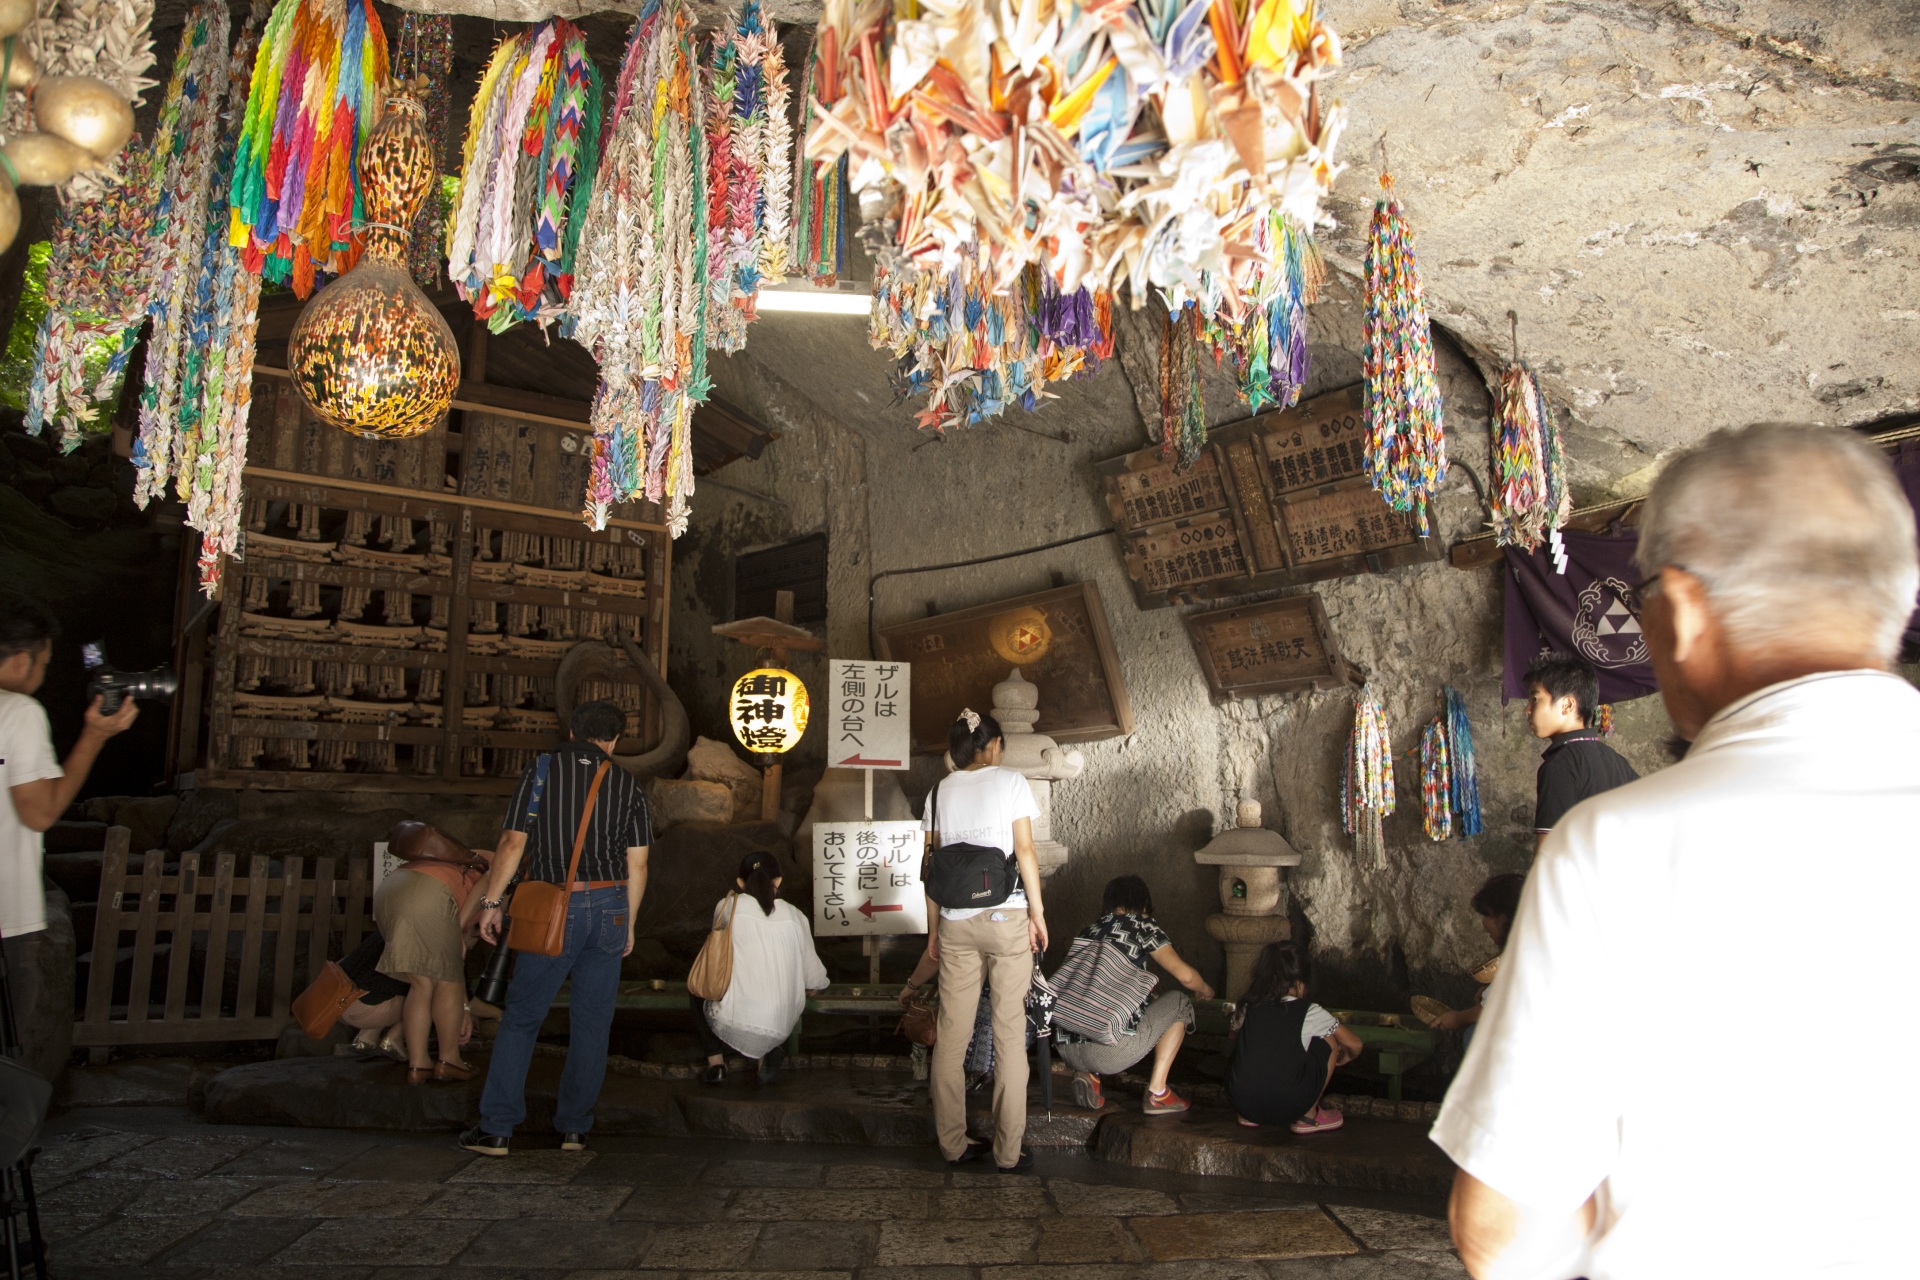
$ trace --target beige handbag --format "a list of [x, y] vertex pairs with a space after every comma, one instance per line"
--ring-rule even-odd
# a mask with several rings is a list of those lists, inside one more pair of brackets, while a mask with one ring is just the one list
[[731, 928], [739, 894], [729, 893], [726, 920], [713, 928], [692, 965], [687, 980], [688, 994], [707, 1000], [721, 1000], [730, 986], [733, 963]]

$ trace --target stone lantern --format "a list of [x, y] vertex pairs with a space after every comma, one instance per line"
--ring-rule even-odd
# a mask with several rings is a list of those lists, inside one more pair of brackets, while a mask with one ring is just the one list
[[1289, 938], [1290, 926], [1285, 914], [1286, 891], [1281, 868], [1298, 866], [1302, 857], [1283, 836], [1261, 827], [1262, 806], [1256, 801], [1242, 801], [1237, 808], [1236, 826], [1221, 833], [1194, 855], [1198, 864], [1218, 867], [1222, 912], [1209, 916], [1205, 926], [1210, 936], [1223, 944], [1228, 963], [1222, 998], [1239, 1001], [1249, 985], [1253, 962], [1264, 945]]
[[992, 713], [1003, 729], [1005, 745], [1001, 766], [1021, 772], [1028, 780], [1040, 815], [1032, 823], [1040, 875], [1048, 876], [1067, 863], [1070, 851], [1051, 837], [1051, 790], [1054, 782], [1076, 780], [1086, 769], [1082, 752], [1063, 748], [1047, 735], [1033, 731], [1038, 718], [1039, 690], [1016, 668], [992, 689]]

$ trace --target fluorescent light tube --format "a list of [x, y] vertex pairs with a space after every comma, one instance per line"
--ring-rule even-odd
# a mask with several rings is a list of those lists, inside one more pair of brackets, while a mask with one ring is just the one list
[[764, 288], [759, 291], [755, 305], [758, 312], [793, 312], [867, 317], [871, 310], [871, 298], [868, 294], [832, 290], [786, 289]]

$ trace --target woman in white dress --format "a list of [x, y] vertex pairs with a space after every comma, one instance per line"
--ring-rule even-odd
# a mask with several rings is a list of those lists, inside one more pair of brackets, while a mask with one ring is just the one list
[[791, 904], [776, 898], [783, 879], [774, 855], [756, 851], [742, 859], [736, 878], [737, 892], [729, 893], [715, 908], [714, 925], [719, 928], [731, 917], [733, 964], [729, 988], [719, 1001], [689, 996], [708, 1066], [702, 1083], [717, 1085], [725, 1083], [727, 1048], [758, 1062], [758, 1081], [765, 1085], [776, 1077], [783, 1047], [803, 1013], [807, 993], [828, 987], [828, 974], [815, 949], [808, 917]]

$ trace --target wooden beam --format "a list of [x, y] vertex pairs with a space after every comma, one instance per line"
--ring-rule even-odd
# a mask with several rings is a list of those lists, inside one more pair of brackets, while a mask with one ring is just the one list
[[[589, 403], [464, 380], [458, 385], [451, 409], [503, 413], [528, 420], [542, 422], [591, 433], [590, 417], [591, 407]], [[253, 369], [256, 374], [285, 379], [291, 379], [291, 373], [285, 368], [256, 364]]]
[[[423, 493], [396, 487], [349, 479], [313, 476], [273, 469], [248, 466], [243, 472], [244, 478], [380, 495], [427, 504], [439, 504], [517, 514], [536, 515], [551, 519], [565, 519], [567, 513], [496, 500], [451, 493]], [[611, 517], [607, 521], [608, 526], [648, 532], [665, 532], [665, 525]]]
[[[1578, 532], [1599, 532], [1618, 522], [1636, 523], [1642, 498], [1578, 509], [1571, 513], [1562, 528]], [[1496, 544], [1493, 533], [1489, 532], [1462, 539], [1454, 544], [1449, 553], [1449, 562], [1457, 569], [1479, 569], [1504, 560], [1504, 548]]]

